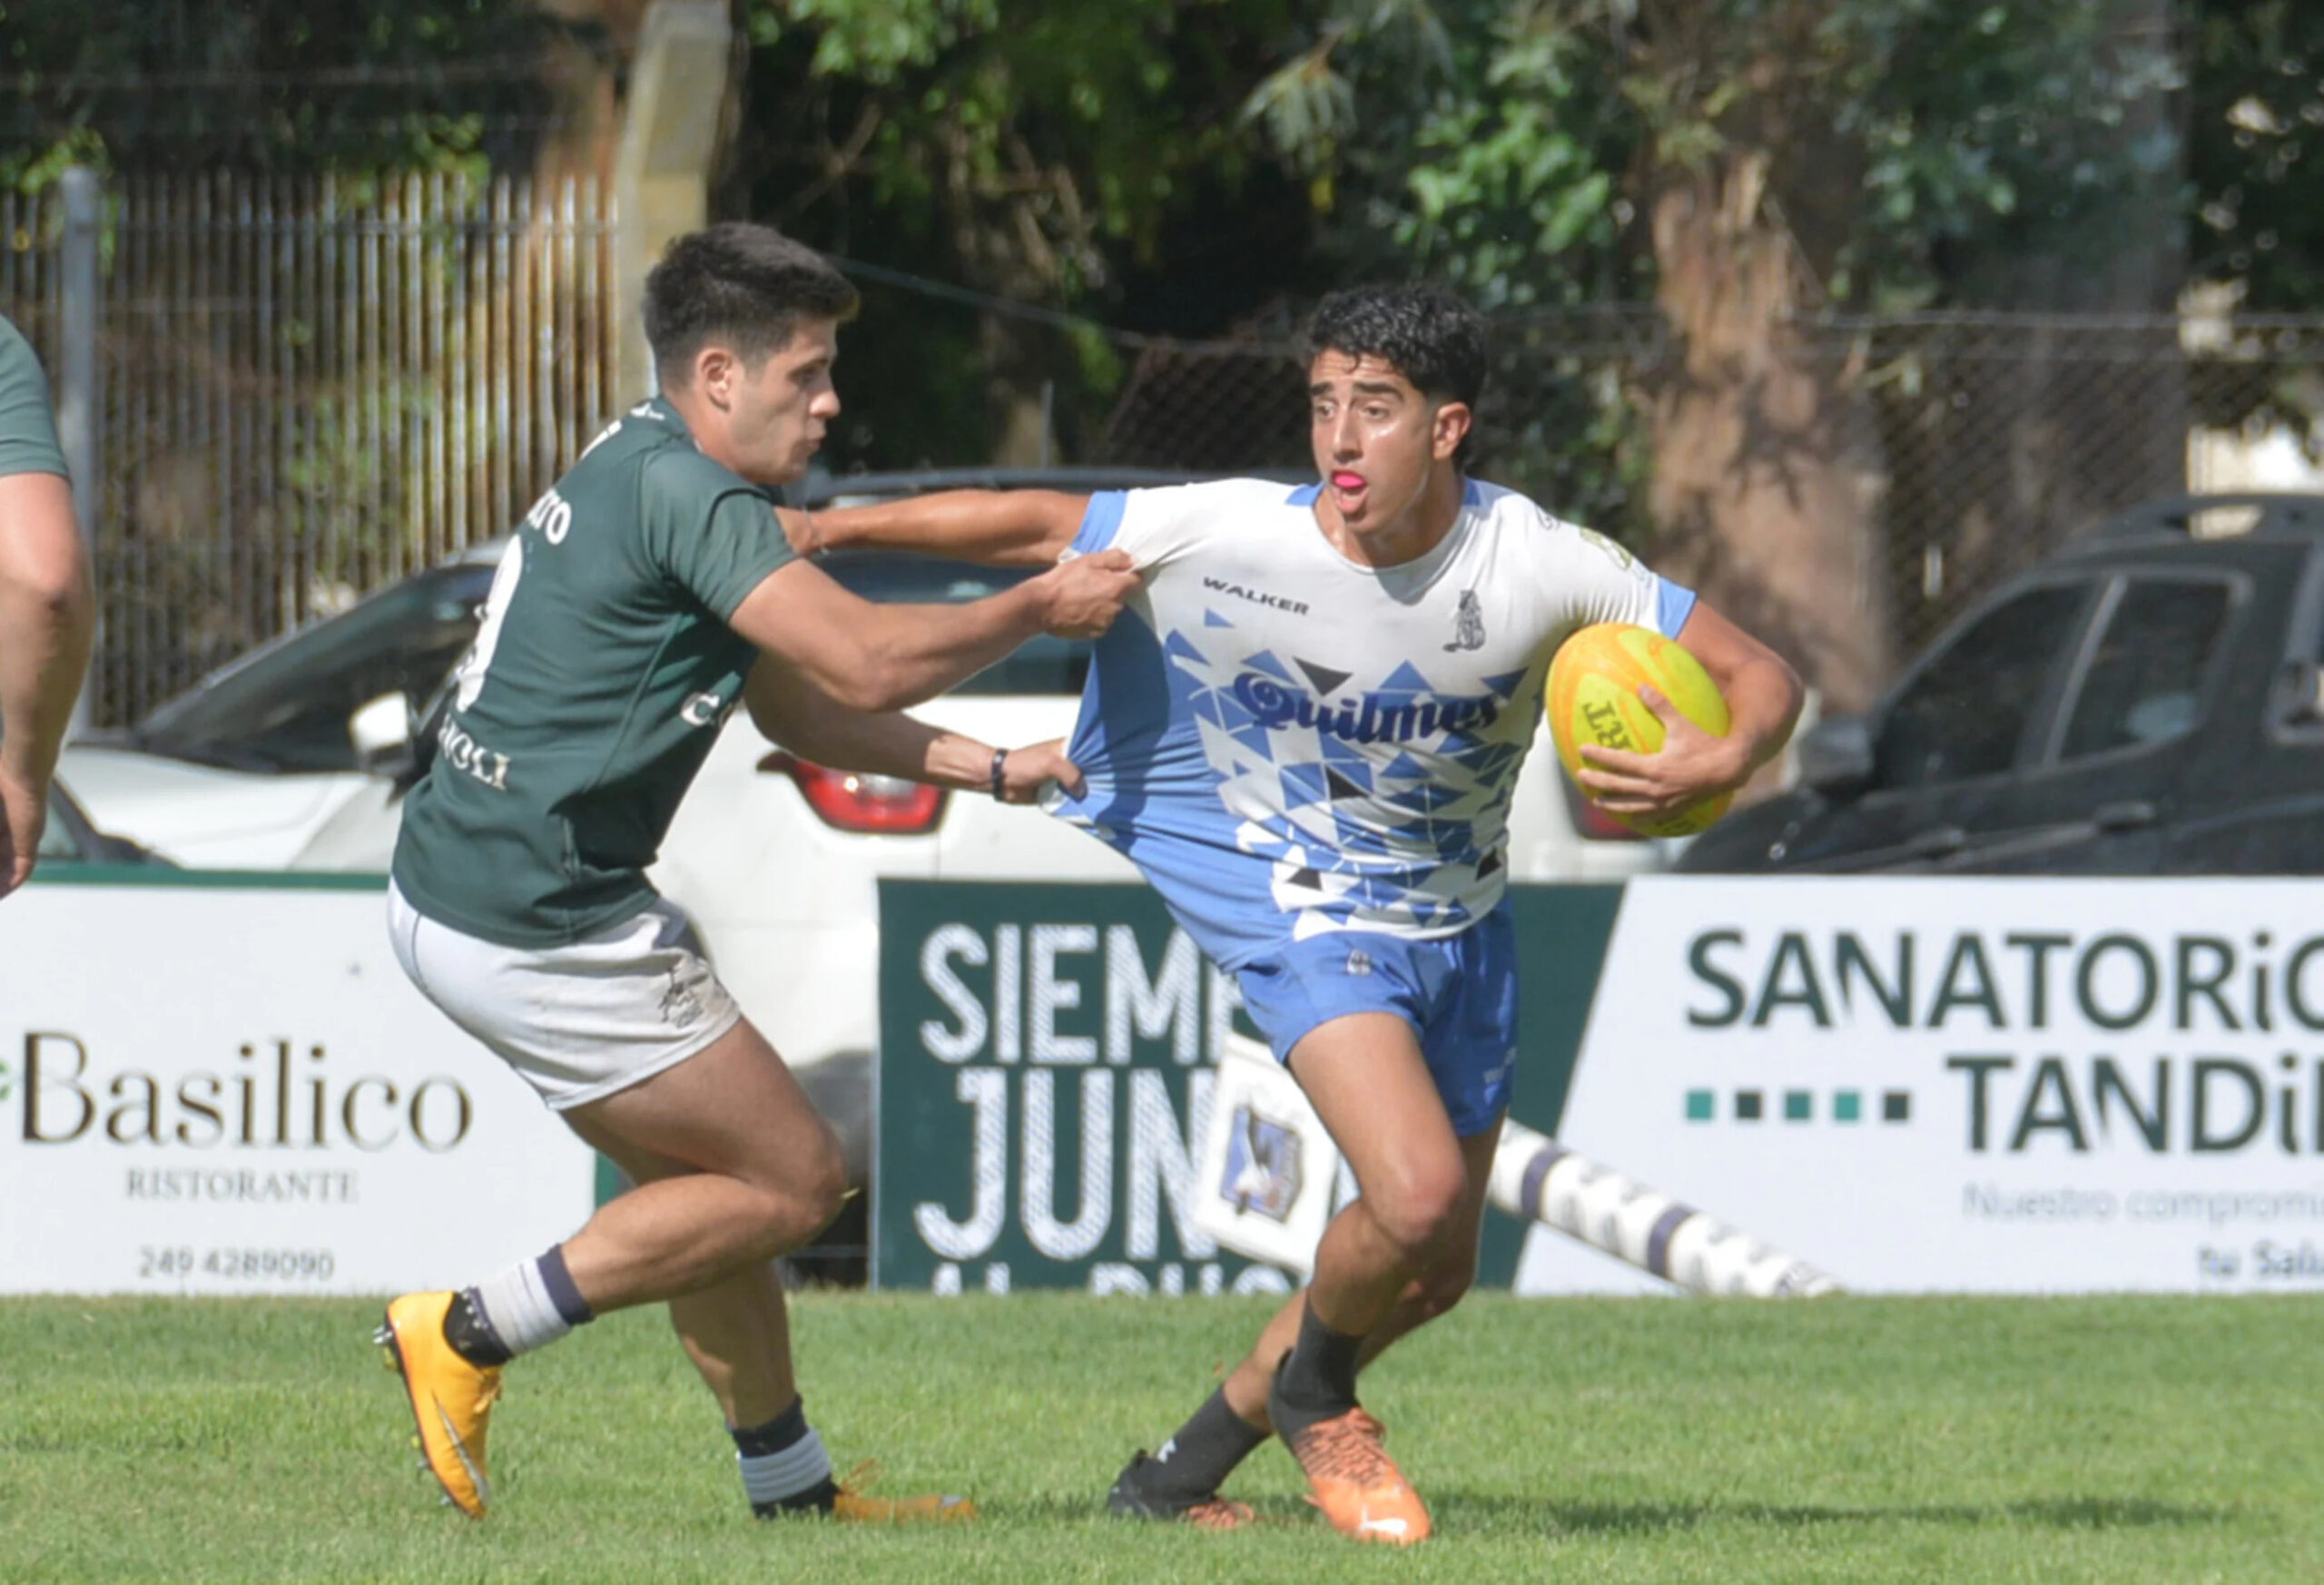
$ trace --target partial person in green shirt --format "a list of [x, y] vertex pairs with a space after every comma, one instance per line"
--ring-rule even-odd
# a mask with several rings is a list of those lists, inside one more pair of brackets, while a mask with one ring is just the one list
[[87, 668], [95, 621], [87, 564], [43, 369], [28, 341], [13, 323], [0, 317], [0, 898], [25, 883], [36, 863], [54, 769]]
[[472, 650], [456, 674], [431, 769], [409, 797], [392, 863], [389, 907], [393, 950], [421, 992], [525, 1077], [567, 1124], [636, 1183], [560, 1245], [462, 1291], [403, 1295], [390, 1303], [379, 1337], [404, 1376], [427, 1462], [453, 1504], [478, 1518], [490, 1505], [485, 1430], [505, 1363], [606, 1311], [665, 1301], [684, 1345], [723, 1411], [753, 1512], [874, 1519], [969, 1517], [972, 1506], [954, 1498], [873, 1499], [839, 1487], [794, 1381], [783, 1294], [771, 1263], [827, 1226], [849, 1192], [838, 1142], [786, 1065], [721, 986], [685, 917], [655, 892], [645, 874], [687, 788], [738, 704], [769, 736], [819, 763], [1032, 802], [1047, 783], [1080, 783], [1057, 744], [1006, 752], [891, 713], [940, 693], [1039, 633], [1096, 637], [1137, 584], [1125, 552], [1081, 556], [973, 605], [903, 605], [866, 603], [792, 550], [766, 488], [802, 476], [840, 407], [832, 381], [839, 325], [855, 311], [855, 291], [825, 260], [765, 227], [727, 223], [678, 239], [646, 280], [643, 316], [661, 390], [608, 427], [517, 526], [496, 576]]

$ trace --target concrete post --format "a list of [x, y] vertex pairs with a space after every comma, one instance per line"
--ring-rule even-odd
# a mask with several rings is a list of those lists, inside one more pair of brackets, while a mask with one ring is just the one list
[[645, 275], [672, 239], [706, 223], [707, 188], [728, 90], [733, 33], [725, 0], [655, 0], [645, 19], [631, 72], [614, 173], [617, 223], [615, 254], [616, 311], [620, 324], [617, 400], [625, 408], [655, 389], [651, 358], [637, 311]]
[[[74, 166], [64, 172], [60, 184], [64, 211], [61, 253], [61, 313], [57, 417], [58, 439], [71, 478], [74, 505], [80, 531], [94, 566], [101, 499], [99, 436], [103, 412], [99, 382], [101, 185], [96, 172], [86, 166]], [[77, 736], [87, 727], [94, 687], [83, 688], [67, 727], [69, 735]]]

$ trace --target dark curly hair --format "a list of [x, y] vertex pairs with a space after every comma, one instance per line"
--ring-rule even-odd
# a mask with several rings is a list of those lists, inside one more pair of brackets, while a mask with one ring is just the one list
[[860, 301], [854, 287], [822, 255], [767, 226], [739, 222], [716, 224], [676, 238], [645, 278], [643, 304], [645, 330], [662, 384], [675, 388], [688, 384], [693, 358], [713, 339], [728, 341], [746, 365], [754, 365], [788, 344], [803, 320], [852, 319]]
[[1374, 356], [1385, 360], [1426, 397], [1475, 406], [1482, 391], [1487, 371], [1487, 326], [1482, 315], [1456, 293], [1433, 282], [1357, 287], [1327, 295], [1314, 311], [1305, 337], [1307, 361], [1330, 349], [1354, 357]]

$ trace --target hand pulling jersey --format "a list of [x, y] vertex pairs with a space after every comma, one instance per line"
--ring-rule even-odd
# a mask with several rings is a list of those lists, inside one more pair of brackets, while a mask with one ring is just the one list
[[1423, 940], [1455, 935], [1489, 913], [1502, 896], [1510, 794], [1539, 721], [1548, 662], [1567, 634], [1595, 622], [1638, 623], [1675, 638], [1695, 602], [1607, 538], [1557, 519], [1515, 491], [1469, 480], [1457, 520], [1441, 543], [1414, 562], [1376, 569], [1348, 560], [1325, 539], [1312, 511], [1320, 488], [1240, 479], [1092, 497], [1073, 550], [1126, 549], [1144, 575], [1143, 588], [1098, 646], [1068, 753], [1087, 778], [1081, 798], [1053, 797], [1051, 811], [1088, 828], [1137, 862], [1206, 951], [1230, 970], [1290, 941], [1356, 930]]

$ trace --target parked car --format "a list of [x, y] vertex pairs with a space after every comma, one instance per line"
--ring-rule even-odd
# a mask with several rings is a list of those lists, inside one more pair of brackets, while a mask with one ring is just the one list
[[2324, 495], [2229, 495], [2157, 499], [2125, 512], [1996, 590], [1940, 636], [1866, 717], [1827, 717], [1798, 745], [1798, 787], [1733, 815], [1692, 841], [1674, 867], [1690, 872], [1937, 872], [2086, 874], [2324, 874]]
[[35, 875], [57, 876], [61, 867], [86, 865], [171, 867], [164, 861], [135, 842], [97, 829], [59, 780], [52, 782], [47, 802], [47, 820], [37, 849]]

